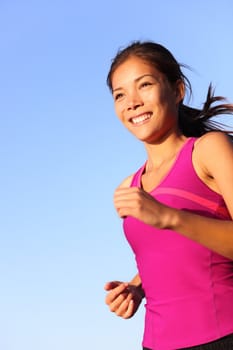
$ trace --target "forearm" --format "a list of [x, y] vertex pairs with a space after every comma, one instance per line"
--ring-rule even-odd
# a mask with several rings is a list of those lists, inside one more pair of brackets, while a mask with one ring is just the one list
[[194, 214], [184, 210], [178, 210], [169, 208], [166, 219], [167, 223], [165, 228], [168, 228], [180, 233], [185, 236], [228, 258], [233, 259], [233, 221], [222, 220], [214, 219]]
[[137, 287], [140, 286], [141, 286], [142, 283], [141, 280], [139, 273], [137, 273], [130, 282], [130, 284], [131, 284]]
[[142, 298], [146, 297], [145, 296], [144, 289], [143, 291], [141, 279], [139, 273], [137, 273], [129, 283], [129, 284], [134, 286], [137, 287], [138, 290]]

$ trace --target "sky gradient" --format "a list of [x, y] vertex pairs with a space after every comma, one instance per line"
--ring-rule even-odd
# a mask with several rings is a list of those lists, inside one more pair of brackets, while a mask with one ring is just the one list
[[144, 314], [143, 305], [133, 319], [125, 321], [110, 313], [104, 303], [105, 294], [103, 287], [107, 280], [129, 280], [136, 271], [134, 259], [122, 233], [121, 222], [115, 213], [112, 200], [115, 187], [127, 176], [139, 168], [145, 161], [144, 148], [122, 126], [115, 116], [112, 98], [106, 86], [106, 78], [109, 66], [118, 49], [134, 40], [152, 40], [167, 46], [179, 62], [189, 65], [193, 70], [183, 70], [193, 85], [191, 105], [202, 107], [210, 81], [216, 88], [216, 94], [222, 95], [233, 101], [232, 79], [233, 33], [233, 4], [232, 0], [162, 1], [152, 0], [90, 1], [0, 0], [0, 164], [0, 277], [0, 350], [92, 350], [140, 350]]

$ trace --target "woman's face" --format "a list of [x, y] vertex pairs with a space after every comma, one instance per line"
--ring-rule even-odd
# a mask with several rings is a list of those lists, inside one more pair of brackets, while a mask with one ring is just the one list
[[136, 136], [140, 140], [144, 142], [151, 143], [157, 142], [166, 135], [178, 130], [177, 122], [179, 102], [183, 99], [184, 91], [184, 84], [180, 81], [172, 85], [162, 73], [145, 61], [137, 57], [133, 56], [128, 59], [116, 69], [112, 76], [112, 85], [115, 109], [117, 115], [126, 128]]

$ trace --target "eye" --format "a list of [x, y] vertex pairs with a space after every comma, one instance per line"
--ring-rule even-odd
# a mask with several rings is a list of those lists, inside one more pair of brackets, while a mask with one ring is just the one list
[[147, 87], [152, 85], [152, 83], [148, 81], [146, 81], [140, 84], [140, 88], [142, 88]]
[[123, 93], [118, 93], [114, 95], [114, 100], [116, 101], [122, 98], [123, 98], [124, 94], [123, 96]]

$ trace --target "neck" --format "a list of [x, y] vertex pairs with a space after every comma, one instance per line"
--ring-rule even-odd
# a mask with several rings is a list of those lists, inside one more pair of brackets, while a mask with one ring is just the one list
[[159, 168], [162, 164], [168, 160], [172, 159], [175, 157], [186, 140], [187, 139], [184, 135], [180, 134], [173, 134], [168, 137], [153, 144], [145, 144], [146, 152], [147, 150], [148, 160], [147, 165], [148, 171]]

